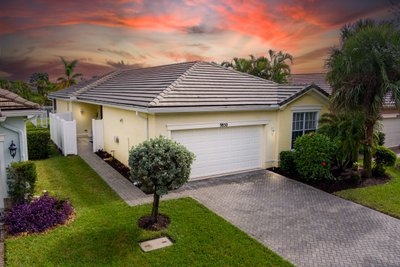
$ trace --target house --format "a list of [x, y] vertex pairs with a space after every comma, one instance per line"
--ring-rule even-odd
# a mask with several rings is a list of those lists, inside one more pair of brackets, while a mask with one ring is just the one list
[[[400, 112], [395, 106], [395, 104], [389, 93], [384, 100], [383, 109], [381, 113], [382, 119], [382, 130], [385, 134], [385, 146], [392, 148], [400, 148]], [[310, 74], [292, 74], [290, 78], [289, 83], [295, 85], [306, 85], [312, 83], [317, 85], [329, 94], [332, 94], [332, 88], [326, 80], [326, 73], [312, 73]]]
[[10, 163], [15, 162], [28, 160], [28, 156], [26, 132], [26, 118], [31, 115], [39, 115], [43, 113], [39, 109], [39, 105], [29, 101], [5, 89], [0, 89], [0, 184], [0, 210], [4, 209], [4, 200], [7, 196], [7, 184], [6, 167], [10, 165]]
[[129, 149], [147, 139], [161, 135], [169, 137], [181, 143], [196, 154], [196, 159], [192, 167], [191, 179], [195, 179], [229, 173], [269, 167], [277, 165], [280, 151], [290, 149], [296, 137], [316, 129], [320, 114], [328, 111], [328, 94], [317, 85], [282, 85], [250, 75], [225, 68], [213, 63], [203, 62], [188, 62], [154, 67], [116, 71], [76, 86], [53, 93], [48, 96], [54, 100], [54, 109], [59, 113], [71, 112], [76, 122], [77, 137], [96, 137], [98, 131], [92, 131], [93, 119], [102, 121], [104, 126], [98, 138], [102, 138], [105, 150], [111, 153], [124, 164], [128, 163]]

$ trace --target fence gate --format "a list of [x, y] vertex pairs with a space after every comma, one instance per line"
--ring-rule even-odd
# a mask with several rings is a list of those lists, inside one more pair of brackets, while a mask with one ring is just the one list
[[103, 120], [98, 120], [92, 119], [92, 131], [93, 137], [92, 135], [93, 141], [93, 151], [94, 153], [100, 150], [104, 149], [104, 125]]
[[76, 125], [76, 121], [72, 119], [72, 112], [66, 113], [55, 113], [57, 114], [49, 113], [50, 123], [50, 133], [51, 139], [62, 152], [64, 156], [69, 155], [77, 155], [77, 142]]

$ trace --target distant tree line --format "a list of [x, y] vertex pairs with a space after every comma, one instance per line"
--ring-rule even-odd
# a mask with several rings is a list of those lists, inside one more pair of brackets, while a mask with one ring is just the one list
[[35, 72], [30, 76], [29, 83], [18, 80], [17, 81], [13, 81], [2, 79], [0, 81], [0, 88], [6, 89], [13, 92], [26, 99], [37, 103], [41, 105], [51, 105], [51, 101], [48, 99], [47, 95], [52, 92], [77, 84], [78, 82], [77, 78], [84, 76], [80, 73], [75, 73], [75, 69], [78, 63], [78, 60], [73, 60], [70, 62], [66, 61], [62, 56], [61, 60], [64, 66], [64, 76], [58, 78], [56, 83], [50, 81], [48, 73], [42, 72]]

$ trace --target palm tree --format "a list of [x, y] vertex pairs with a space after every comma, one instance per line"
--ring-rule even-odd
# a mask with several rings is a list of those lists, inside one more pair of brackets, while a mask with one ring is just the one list
[[239, 58], [235, 57], [231, 62], [225, 61], [221, 63], [222, 66], [234, 69], [238, 71], [250, 74], [259, 77], [266, 79], [271, 80], [278, 83], [287, 83], [287, 78], [290, 74], [290, 66], [286, 61], [290, 61], [291, 64], [294, 58], [289, 54], [281, 51], [277, 52], [273, 50], [269, 50], [267, 53], [269, 57], [264, 57], [264, 56], [256, 58], [251, 54], [249, 59], [243, 58]]
[[320, 126], [318, 132], [330, 137], [337, 144], [336, 159], [337, 164], [340, 169], [343, 169], [358, 161], [358, 156], [361, 144], [364, 134], [363, 114], [360, 112], [343, 112], [338, 114], [330, 113], [323, 113], [319, 122]]
[[74, 73], [74, 70], [77, 65], [78, 61], [79, 60], [74, 60], [70, 62], [68, 62], [62, 57], [60, 57], [64, 65], [65, 76], [64, 77], [60, 77], [57, 79], [63, 86], [63, 88], [73, 85], [77, 84], [77, 82], [76, 78], [83, 76], [81, 73]]
[[239, 58], [235, 57], [231, 62], [225, 61], [220, 64], [225, 67], [234, 69], [238, 71], [246, 73], [250, 73], [252, 68], [252, 61], [244, 58]]
[[400, 33], [391, 23], [377, 23], [370, 20], [366, 21], [360, 21], [352, 25], [348, 25], [343, 28], [341, 32], [342, 42], [340, 48], [333, 50], [327, 62], [328, 72], [327, 77], [334, 90], [332, 97], [332, 107], [335, 112], [360, 111], [364, 117], [363, 121], [365, 131], [362, 143], [364, 147], [364, 177], [372, 177], [372, 152], [374, 129], [375, 125], [379, 119], [384, 97], [390, 93], [396, 105], [400, 110]]
[[291, 72], [290, 67], [290, 66], [287, 62], [288, 60], [291, 64], [293, 61], [293, 56], [287, 53], [283, 53], [282, 51], [277, 52], [273, 50], [270, 49], [268, 52], [270, 64], [270, 79], [278, 83], [287, 83], [287, 79]]

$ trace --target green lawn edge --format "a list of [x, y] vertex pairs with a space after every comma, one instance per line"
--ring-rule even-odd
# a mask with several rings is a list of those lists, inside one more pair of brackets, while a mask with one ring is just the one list
[[394, 217], [400, 219], [400, 170], [396, 167], [400, 162], [400, 157], [396, 162], [395, 166], [387, 168], [387, 172], [392, 178], [389, 182], [381, 185], [377, 185], [354, 189], [349, 189], [333, 193], [336, 194], [335, 195], [348, 200], [352, 201], [381, 212]]
[[[130, 207], [78, 156], [63, 157], [54, 155], [51, 159], [36, 161], [39, 178], [36, 189], [38, 195], [43, 189], [62, 198], [68, 198], [76, 209], [76, 219], [71, 223], [52, 230], [47, 233], [7, 239], [5, 243], [6, 266], [293, 266], [285, 260], [239, 229], [191, 198], [161, 201], [160, 211], [171, 218], [171, 224], [166, 230], [159, 232], [151, 232], [140, 229], [137, 225], [137, 219], [150, 212], [151, 206], [145, 205]], [[174, 240], [174, 245], [164, 249], [147, 253], [141, 252], [137, 242], [166, 234]]]

